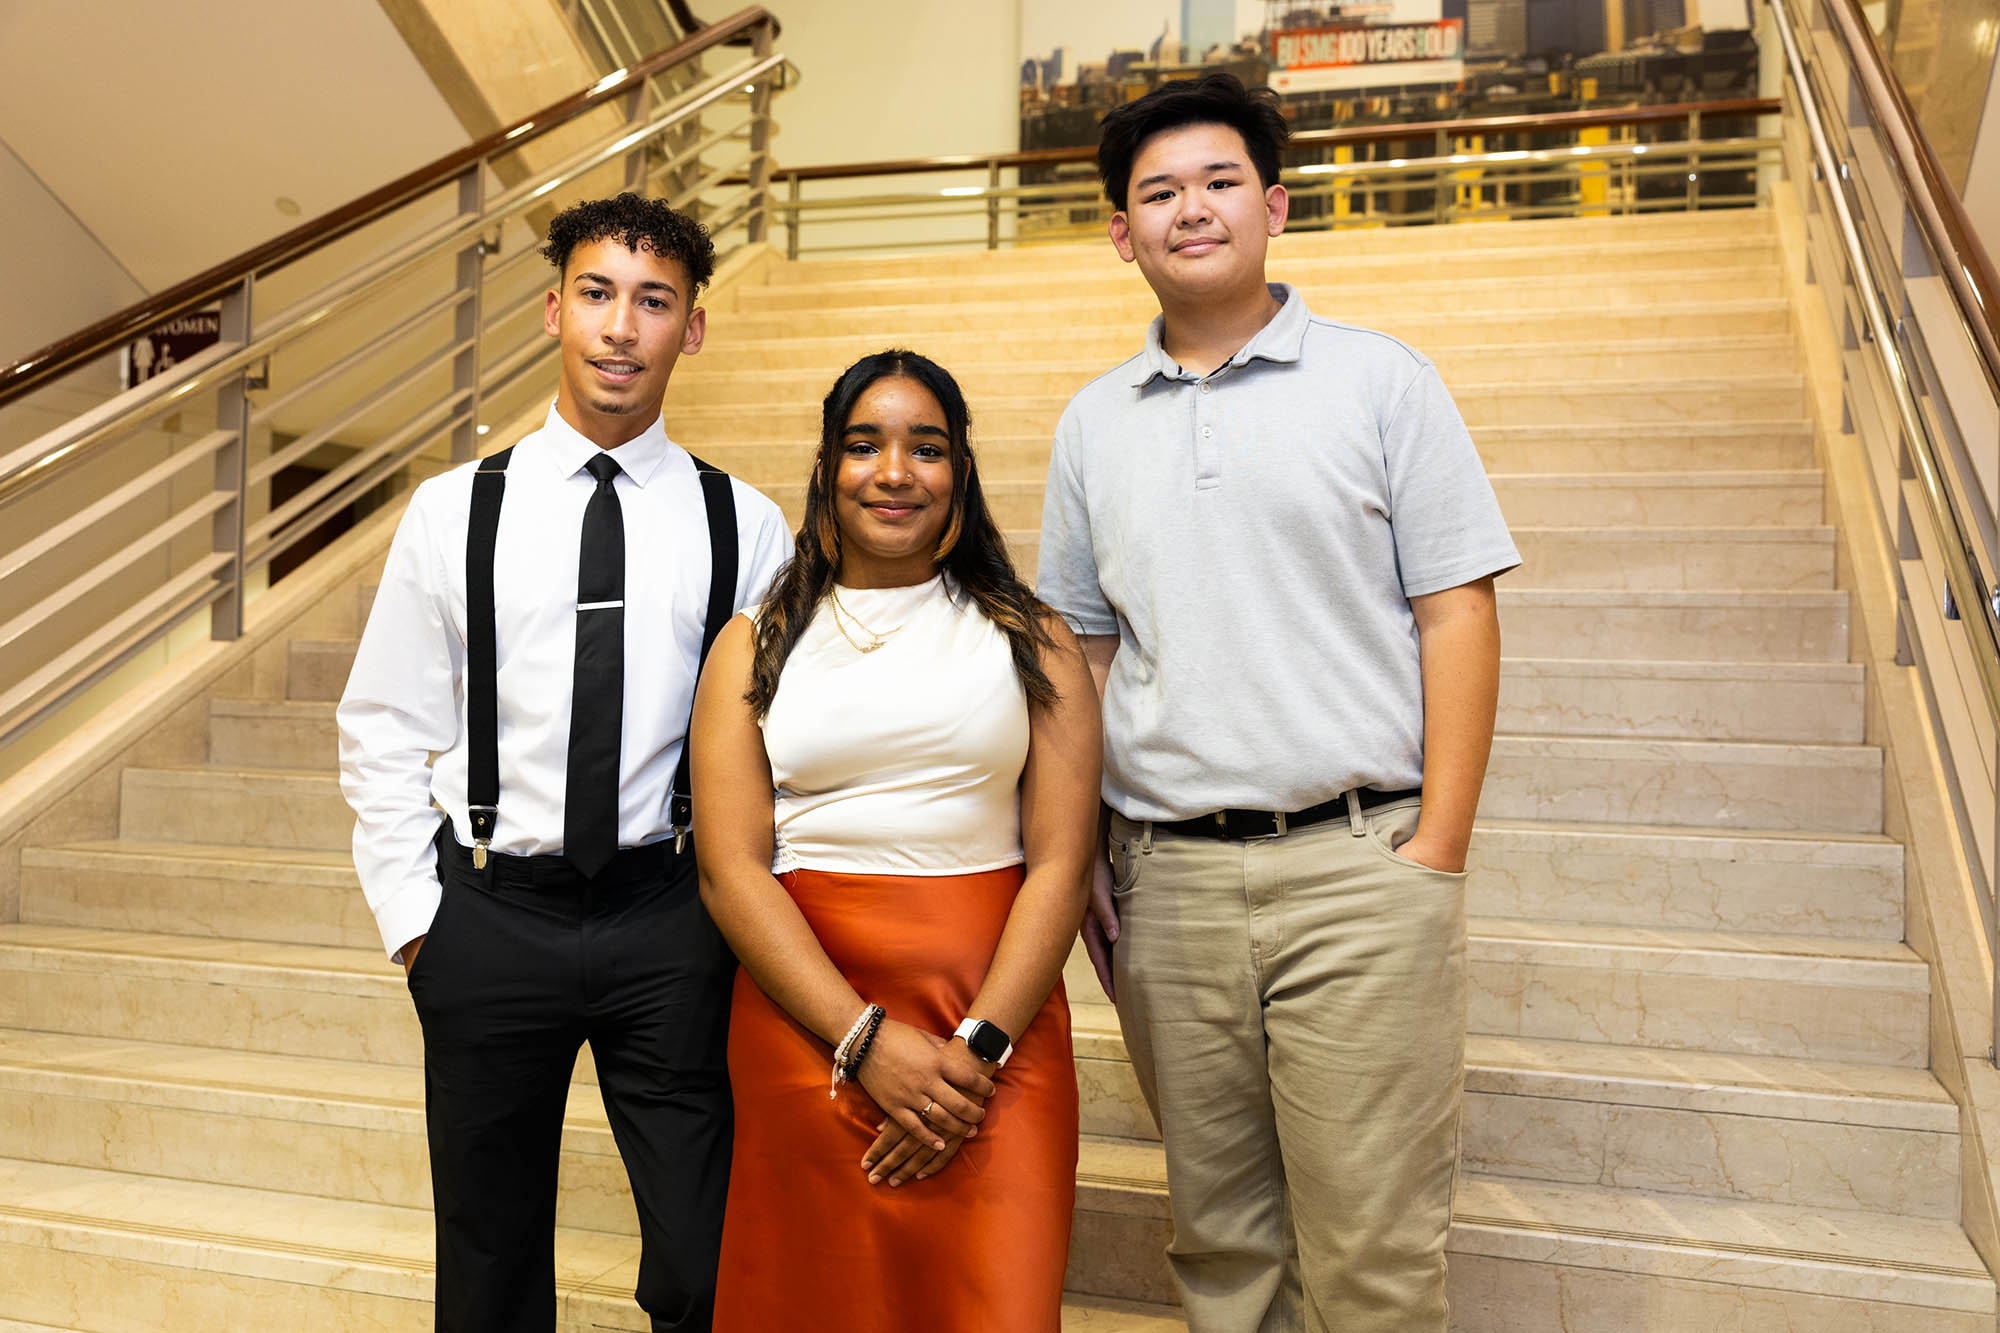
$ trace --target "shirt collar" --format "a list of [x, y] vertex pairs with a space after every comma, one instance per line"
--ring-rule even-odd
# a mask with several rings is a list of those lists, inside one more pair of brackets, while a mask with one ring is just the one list
[[660, 472], [661, 466], [671, 454], [681, 452], [667, 436], [663, 420], [657, 417], [640, 435], [608, 451], [601, 450], [566, 421], [552, 402], [540, 436], [561, 475], [566, 478], [582, 472], [590, 459], [601, 452], [607, 453], [633, 482], [642, 488]]
[[[1273, 297], [1281, 302], [1280, 308], [1260, 331], [1226, 363], [1230, 367], [1240, 367], [1253, 358], [1280, 363], [1298, 362], [1301, 358], [1304, 339], [1310, 316], [1302, 297], [1287, 283], [1269, 283], [1267, 288]], [[1156, 316], [1149, 326], [1145, 350], [1138, 356], [1133, 388], [1143, 388], [1155, 378], [1191, 380], [1197, 377], [1188, 374], [1164, 352], [1162, 344], [1164, 316]]]

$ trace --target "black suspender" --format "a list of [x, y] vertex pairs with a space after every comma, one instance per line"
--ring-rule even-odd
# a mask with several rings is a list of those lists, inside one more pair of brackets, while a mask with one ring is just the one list
[[[497, 748], [497, 663], [493, 561], [511, 446], [482, 460], [474, 476], [467, 541], [467, 593], [468, 809], [474, 836], [474, 868], [483, 868], [496, 824], [499, 787]], [[716, 637], [734, 613], [739, 564], [739, 540], [731, 481], [727, 474], [691, 454], [701, 485], [711, 550], [711, 583], [696, 678]], [[690, 749], [685, 739], [669, 799], [669, 819], [679, 851], [691, 826]]]
[[[739, 564], [739, 538], [731, 482], [727, 474], [690, 454], [700, 478], [711, 548], [711, 581], [702, 642], [697, 663], [697, 680], [714, 641], [734, 613]], [[675, 835], [676, 851], [681, 851], [691, 824], [691, 736], [685, 736], [674, 778], [669, 803], [669, 821]]]
[[496, 823], [499, 788], [497, 749], [497, 672], [493, 564], [507, 467], [513, 450], [511, 446], [483, 459], [474, 475], [467, 540], [467, 653], [466, 682], [469, 734], [468, 767], [468, 813], [474, 840], [473, 858], [475, 867], [483, 870]]

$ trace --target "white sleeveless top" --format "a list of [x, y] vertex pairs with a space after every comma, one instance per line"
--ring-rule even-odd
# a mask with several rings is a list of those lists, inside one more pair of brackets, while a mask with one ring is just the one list
[[869, 630], [887, 635], [880, 647], [864, 655], [842, 632], [830, 599], [823, 601], [786, 663], [773, 701], [762, 723], [774, 785], [774, 874], [801, 868], [904, 875], [950, 875], [995, 869], [1023, 862], [1017, 790], [1030, 742], [1027, 705], [1005, 635], [941, 575], [922, 585], [879, 589], [838, 588], [848, 634], [866, 644]]

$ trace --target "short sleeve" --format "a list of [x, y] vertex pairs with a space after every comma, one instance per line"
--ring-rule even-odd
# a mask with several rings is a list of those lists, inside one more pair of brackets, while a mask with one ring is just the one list
[[1426, 360], [1408, 386], [1387, 421], [1382, 440], [1390, 494], [1392, 528], [1405, 597], [1415, 597], [1449, 589], [1518, 567], [1520, 558], [1468, 430], [1434, 367]]
[[1118, 633], [1118, 619], [1102, 593], [1094, 552], [1086, 498], [1078, 470], [1076, 433], [1071, 413], [1066, 411], [1057, 428], [1047, 480], [1038, 556], [1037, 595], [1084, 635], [1108, 635]]

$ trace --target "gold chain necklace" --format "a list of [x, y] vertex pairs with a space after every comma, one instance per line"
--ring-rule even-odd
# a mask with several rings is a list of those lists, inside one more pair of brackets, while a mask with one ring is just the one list
[[[899, 625], [885, 631], [878, 632], [871, 629], [845, 608], [838, 595], [837, 587], [829, 586], [836, 628], [859, 653], [868, 654], [878, 649], [905, 625]], [[848, 630], [846, 622], [851, 622], [867, 639], [866, 643], [856, 638]]]

